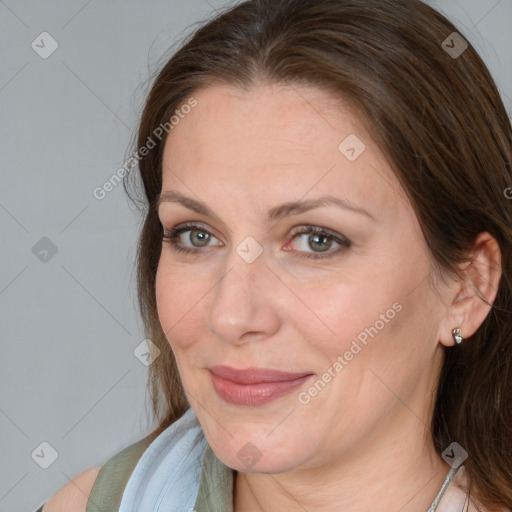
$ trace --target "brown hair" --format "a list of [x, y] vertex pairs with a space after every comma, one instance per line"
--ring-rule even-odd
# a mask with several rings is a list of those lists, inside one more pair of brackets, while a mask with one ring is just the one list
[[[248, 0], [225, 10], [193, 32], [162, 68], [153, 84], [142, 113], [137, 142], [138, 148], [144, 147], [156, 128], [165, 123], [197, 90], [219, 82], [246, 89], [257, 83], [292, 83], [320, 87], [352, 102], [364, 117], [375, 141], [388, 158], [415, 211], [437, 272], [462, 279], [461, 264], [469, 261], [470, 250], [478, 234], [487, 231], [498, 241], [502, 254], [502, 275], [494, 305], [478, 331], [462, 345], [446, 348], [431, 425], [435, 448], [441, 452], [454, 440], [470, 454], [465, 463], [470, 488], [480, 502], [490, 510], [500, 506], [512, 507], [512, 255], [511, 201], [505, 198], [504, 190], [512, 184], [512, 128], [503, 102], [486, 66], [471, 45], [459, 56], [450, 55], [441, 44], [457, 29], [445, 17], [419, 0]], [[161, 250], [162, 227], [157, 215], [156, 200], [161, 191], [163, 139], [139, 161], [140, 176], [144, 189], [144, 221], [139, 240], [137, 266], [139, 306], [147, 335], [162, 353], [148, 368], [153, 411], [159, 423], [152, 435], [157, 436], [189, 408], [170, 346], [158, 320], [155, 292], [155, 277]], [[129, 179], [125, 180], [125, 190], [129, 193]]]

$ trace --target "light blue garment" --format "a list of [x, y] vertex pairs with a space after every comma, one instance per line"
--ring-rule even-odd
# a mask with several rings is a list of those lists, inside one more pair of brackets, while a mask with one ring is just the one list
[[120, 505], [119, 512], [192, 512], [198, 492], [202, 463], [207, 444], [203, 431], [192, 408], [189, 408], [183, 416], [160, 434], [149, 446], [139, 460], [126, 486]]

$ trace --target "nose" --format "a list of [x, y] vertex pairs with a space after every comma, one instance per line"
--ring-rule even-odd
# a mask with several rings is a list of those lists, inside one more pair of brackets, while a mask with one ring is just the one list
[[268, 267], [263, 253], [250, 263], [238, 254], [234, 248], [226, 265], [226, 272], [222, 275], [212, 291], [213, 298], [208, 310], [207, 319], [207, 325], [210, 331], [221, 341], [228, 343], [239, 345], [246, 343], [252, 340], [262, 340], [270, 337], [278, 331], [281, 321], [279, 317], [279, 299], [283, 293], [279, 293], [280, 282]]

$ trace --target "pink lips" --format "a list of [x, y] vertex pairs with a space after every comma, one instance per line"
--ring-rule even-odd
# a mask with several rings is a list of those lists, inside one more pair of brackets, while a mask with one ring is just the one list
[[212, 381], [215, 390], [222, 399], [231, 404], [251, 406], [263, 405], [273, 400], [290, 393], [296, 388], [300, 386], [314, 374], [306, 372], [302, 373], [291, 373], [261, 368], [249, 368], [245, 370], [239, 370], [225, 366], [215, 366], [210, 368]]

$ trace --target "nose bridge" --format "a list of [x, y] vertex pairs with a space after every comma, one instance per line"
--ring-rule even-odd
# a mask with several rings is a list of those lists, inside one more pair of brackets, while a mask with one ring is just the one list
[[271, 281], [273, 277], [266, 265], [262, 247], [254, 240], [244, 240], [232, 250], [226, 263], [226, 270], [215, 286], [214, 297], [209, 307], [207, 322], [209, 329], [217, 335], [221, 340], [236, 341], [247, 332], [266, 332], [275, 328], [275, 320], [276, 308], [272, 307]]
[[255, 239], [249, 236], [233, 247], [226, 262], [226, 272], [219, 285], [218, 295], [225, 295], [234, 299], [238, 296], [246, 303], [250, 300], [254, 290], [250, 289], [266, 278], [266, 274], [270, 271], [266, 268], [266, 264], [263, 246]]

